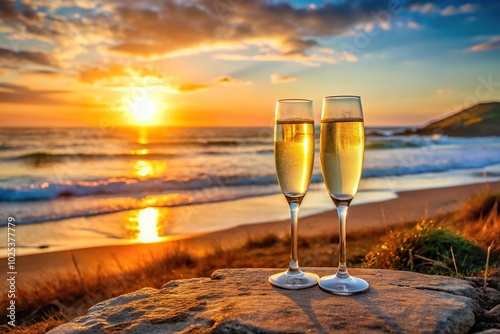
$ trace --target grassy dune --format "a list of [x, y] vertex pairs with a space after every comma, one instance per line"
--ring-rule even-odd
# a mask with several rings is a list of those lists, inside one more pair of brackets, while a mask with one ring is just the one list
[[[410, 222], [391, 229], [379, 229], [348, 234], [348, 265], [352, 267], [381, 268], [400, 270], [410, 270], [424, 273], [457, 276], [484, 276], [487, 248], [491, 249], [489, 276], [500, 276], [500, 245], [491, 242], [500, 239], [500, 193], [485, 192], [467, 200], [459, 211], [423, 221]], [[120, 275], [102, 270], [91, 274], [64, 277], [41, 286], [39, 290], [28, 292], [18, 291], [17, 328], [13, 330], [5, 325], [0, 330], [9, 330], [13, 333], [43, 333], [62, 323], [84, 314], [89, 307], [101, 301], [147, 286], [158, 288], [170, 280], [204, 276], [208, 276], [218, 268], [286, 267], [289, 254], [289, 238], [279, 238], [273, 234], [259, 239], [251, 239], [240, 249], [222, 250], [214, 246], [210, 255], [202, 258], [193, 256], [185, 249], [179, 248], [151, 257], [150, 261], [134, 271], [123, 271]], [[338, 257], [338, 235], [322, 235], [313, 237], [300, 238], [299, 247], [300, 266], [336, 266]], [[0, 308], [5, 311], [7, 299], [0, 301]]]

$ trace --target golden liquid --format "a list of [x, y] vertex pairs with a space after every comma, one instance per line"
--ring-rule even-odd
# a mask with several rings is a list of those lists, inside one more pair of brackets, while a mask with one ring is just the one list
[[299, 202], [306, 193], [311, 179], [314, 160], [314, 121], [306, 122], [302, 120], [295, 121], [278, 121], [275, 127], [275, 161], [278, 180], [283, 194], [288, 198], [298, 198]]
[[321, 122], [320, 151], [320, 158], [322, 171], [327, 189], [331, 197], [335, 200], [350, 201], [356, 193], [361, 176], [364, 156], [364, 146], [365, 144], [363, 119], [352, 119], [350, 120], [325, 120]]

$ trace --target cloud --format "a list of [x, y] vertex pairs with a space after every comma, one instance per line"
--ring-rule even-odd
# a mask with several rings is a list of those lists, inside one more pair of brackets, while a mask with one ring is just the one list
[[134, 54], [146, 58], [153, 58], [156, 56], [160, 56], [168, 55], [168, 53], [162, 46], [157, 43], [130, 42], [121, 42], [113, 46], [109, 47], [110, 50], [125, 54]]
[[421, 25], [414, 21], [408, 21], [407, 23], [407, 27], [411, 29], [421, 29], [422, 27]]
[[500, 36], [494, 36], [496, 37], [492, 37], [488, 42], [480, 44], [475, 45], [468, 49], [470, 51], [481, 51], [490, 50], [498, 48], [500, 48]]
[[456, 6], [450, 5], [446, 7], [441, 11], [441, 15], [446, 16], [462, 14], [471, 13], [476, 11], [479, 9], [479, 5], [465, 4], [460, 6]]
[[[306, 64], [319, 63], [334, 63], [340, 60], [352, 60], [352, 57], [338, 58], [333, 62], [331, 58], [318, 55], [317, 50], [322, 47], [320, 38], [347, 33], [352, 25], [377, 21], [373, 14], [380, 10], [387, 10], [389, 1], [364, 1], [355, 3], [347, 2], [336, 4], [328, 2], [313, 8], [298, 8], [284, 2], [277, 3], [261, 0], [248, 0], [235, 2], [230, 6], [214, 6], [213, 0], [203, 0], [184, 2], [169, 0], [149, 0], [149, 6], [134, 6], [132, 2], [114, 2], [113, 26], [110, 30], [114, 41], [107, 46], [108, 51], [122, 57], [135, 57], [155, 59], [174, 57], [181, 55], [224, 50], [236, 50], [252, 46], [268, 46], [272, 52], [260, 52], [249, 59], [265, 61], [287, 60], [296, 61]], [[380, 24], [387, 28], [389, 23], [381, 20]], [[243, 59], [250, 56], [245, 53]]]
[[[108, 5], [98, 4], [94, 1], [80, 0], [20, 0], [10, 1], [0, 1], [1, 31], [5, 39], [10, 42], [10, 50], [19, 51], [22, 57], [22, 52], [41, 52], [40, 42], [47, 44], [43, 46], [43, 50], [48, 50], [51, 58], [50, 66], [67, 68], [74, 67], [75, 63], [69, 61], [92, 50], [93, 46], [99, 43], [111, 43], [110, 32], [115, 24], [110, 16], [110, 11], [103, 13], [102, 8]], [[89, 3], [93, 5], [90, 9]], [[47, 65], [45, 61], [42, 65]]]
[[4, 48], [0, 48], [0, 62], [5, 62], [9, 64], [15, 63], [18, 64], [24, 64], [28, 63], [46, 66], [56, 67], [57, 63], [51, 55], [44, 53], [36, 51], [21, 51], [15, 52]]
[[114, 11], [115, 25], [121, 29], [113, 30], [113, 37], [116, 42], [108, 49], [124, 55], [137, 56], [147, 58], [167, 57], [182, 50], [196, 49], [204, 45], [214, 45], [221, 39], [216, 37], [222, 33], [217, 31], [224, 28], [224, 24], [214, 12], [212, 3], [210, 6], [202, 2], [182, 5], [176, 2], [168, 0], [164, 1], [153, 1], [159, 9], [153, 9], [142, 7], [138, 8], [133, 6], [117, 5]]
[[[17, 34], [29, 39], [53, 42], [53, 56], [61, 68], [69, 68], [74, 64], [73, 60], [86, 53], [117, 58], [123, 61], [151, 60], [164, 59], [208, 52], [214, 53], [216, 59], [263, 61], [289, 61], [309, 66], [359, 60], [355, 54], [338, 51], [327, 56], [320, 51], [331, 37], [348, 35], [354, 27], [363, 27], [368, 32], [372, 32], [377, 25], [386, 30], [391, 29], [389, 8], [394, 8], [392, 0], [328, 1], [312, 6], [296, 6], [293, 2], [260, 0], [251, 0], [223, 2], [211, 0], [153, 0], [133, 1], [111, 0], [92, 6], [85, 0], [71, 0], [59, 1], [41, 0], [36, 2], [24, 1], [14, 7], [11, 1], [1, 1], [1, 15], [12, 20], [6, 23], [16, 27]], [[411, 10], [426, 14], [441, 11], [437, 5], [428, 2], [408, 5]], [[453, 11], [468, 12], [477, 9], [476, 5], [467, 4], [453, 7]], [[410, 22], [406, 27], [416, 29], [421, 26], [416, 22]], [[16, 33], [10, 31], [7, 37], [16, 38]], [[61, 15], [70, 8], [72, 15]], [[36, 28], [30, 30], [30, 24]]]
[[24, 71], [21, 73], [26, 74], [30, 74], [43, 75], [56, 76], [61, 75], [61, 73], [56, 71], [50, 70], [33, 70], [31, 71]]
[[351, 62], [356, 62], [358, 59], [356, 55], [346, 52], [333, 52], [333, 54], [324, 55], [320, 54], [314, 54], [310, 55], [298, 53], [286, 55], [278, 53], [267, 53], [252, 55], [230, 54], [218, 54], [214, 55], [214, 59], [240, 61], [246, 60], [259, 61], [292, 62], [300, 63], [309, 66], [318, 66], [322, 63], [336, 64], [340, 60], [345, 60]]
[[418, 12], [422, 14], [430, 14], [439, 12], [443, 16], [448, 16], [475, 12], [479, 10], [480, 6], [475, 4], [464, 4], [459, 6], [449, 5], [442, 9], [434, 3], [420, 3], [414, 4], [409, 7], [411, 11]]
[[19, 104], [42, 105], [61, 105], [68, 106], [91, 107], [103, 107], [104, 105], [93, 102], [82, 102], [81, 98], [77, 97], [73, 99], [69, 98], [72, 92], [68, 90], [62, 90], [32, 89], [26, 86], [1, 82], [0, 83], [0, 104]]
[[251, 85], [252, 81], [247, 81], [231, 77], [226, 75], [217, 77], [209, 82], [196, 83], [192, 82], [179, 83], [173, 82], [158, 70], [153, 67], [147, 67], [136, 65], [111, 64], [85, 68], [80, 70], [78, 77], [80, 82], [107, 87], [117, 90], [128, 89], [138, 86], [152, 88], [156, 90], [168, 93], [183, 93], [192, 92], [217, 86], [234, 86]]
[[0, 33], [14, 32], [16, 30], [13, 27], [9, 26], [0, 26]]
[[79, 73], [79, 80], [84, 83], [97, 84], [108, 83], [106, 84], [119, 83], [125, 84], [128, 83], [132, 83], [138, 79], [145, 81], [149, 79], [156, 81], [160, 81], [163, 77], [160, 73], [150, 68], [135, 66], [128, 66], [116, 64], [115, 65], [92, 67], [82, 69]]
[[231, 77], [231, 76], [224, 75], [214, 78], [211, 82], [207, 83], [184, 83], [175, 85], [171, 85], [173, 92], [180, 93], [194, 92], [198, 90], [205, 89], [217, 86], [244, 86], [254, 84], [250, 81], [247, 81]]
[[246, 81], [239, 79], [233, 78], [229, 76], [225, 75], [226, 76], [221, 76], [214, 79], [214, 83], [218, 85], [227, 86], [235, 86], [248, 85], [252, 85], [252, 81]]
[[455, 92], [455, 89], [453, 88], [438, 88], [436, 91], [437, 94], [440, 95], [444, 95], [451, 94]]
[[282, 83], [284, 83], [296, 81], [298, 80], [298, 78], [294, 76], [283, 76], [277, 73], [273, 73], [270, 77], [271, 82], [275, 84]]
[[54, 95], [68, 93], [68, 91], [60, 90], [32, 90], [25, 86], [18, 85], [6, 83], [0, 83], [0, 103], [10, 103], [33, 104], [65, 104], [55, 98], [54, 99]]
[[208, 84], [188, 83], [184, 83], [182, 84], [174, 85], [173, 88], [176, 92], [181, 93], [188, 92], [192, 92], [203, 89], [208, 88], [212, 86], [212, 84]]
[[0, 82], [0, 91], [25, 91], [29, 90], [29, 89], [23, 86], [19, 85], [2, 82]]
[[[357, 52], [346, 52], [343, 47], [326, 54], [322, 50], [333, 41], [332, 37], [344, 36], [352, 32], [354, 27], [363, 27], [367, 33], [374, 32], [376, 26], [386, 30], [391, 28], [391, 15], [387, 9], [395, 7], [392, 0], [328, 1], [312, 6], [298, 6], [291, 1], [247, 0], [232, 1], [196, 0], [185, 1], [171, 0], [108, 0], [99, 4], [86, 0], [32, 1], [6, 1], [0, 0], [0, 16], [5, 36], [12, 42], [22, 42], [23, 50], [17, 54], [18, 61], [11, 54], [7, 60], [63, 68], [73, 68], [76, 61], [86, 61], [105, 56], [124, 63], [136, 61], [164, 59], [211, 52], [214, 59], [238, 61], [288, 61], [310, 66], [358, 61]], [[473, 4], [454, 5], [443, 8], [430, 2], [406, 5], [403, 1], [400, 6], [408, 6], [410, 10], [425, 14], [442, 12], [447, 14], [476, 12], [480, 6]], [[50, 53], [42, 53], [39, 49], [26, 50], [36, 42], [50, 43]], [[98, 82], [91, 77], [99, 73], [79, 73], [83, 81]], [[414, 21], [407, 23], [407, 28], [418, 29], [420, 25]]]
[[419, 12], [422, 14], [430, 14], [439, 11], [439, 7], [436, 5], [432, 3], [426, 3], [422, 4], [414, 4], [410, 6], [410, 10], [413, 11]]
[[14, 19], [18, 16], [18, 12], [14, 6], [14, 1], [3, 0], [1, 1], [0, 2], [0, 18], [4, 19], [5, 20], [10, 20]]

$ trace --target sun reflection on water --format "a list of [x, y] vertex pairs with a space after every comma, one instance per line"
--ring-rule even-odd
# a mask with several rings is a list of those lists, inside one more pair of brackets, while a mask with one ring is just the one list
[[131, 153], [137, 155], [147, 155], [148, 153], [148, 149], [141, 149], [139, 150], [132, 150]]
[[149, 143], [148, 132], [147, 128], [141, 127], [143, 128], [139, 128], [138, 136], [137, 141], [140, 144], [145, 145]]
[[135, 163], [134, 168], [136, 175], [143, 177], [150, 176], [154, 174], [153, 167], [151, 163], [147, 161], [144, 160], [140, 160]]
[[136, 233], [135, 238], [139, 241], [144, 243], [148, 243], [158, 241], [162, 239], [159, 236], [159, 209], [149, 207], [141, 210], [138, 212], [137, 216], [128, 218], [131, 224], [131, 229]]

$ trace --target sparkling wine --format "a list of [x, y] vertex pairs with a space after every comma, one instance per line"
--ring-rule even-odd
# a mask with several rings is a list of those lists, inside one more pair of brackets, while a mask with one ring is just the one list
[[320, 157], [322, 172], [328, 192], [334, 201], [346, 201], [350, 202], [356, 193], [361, 176], [364, 156], [364, 127], [362, 119], [353, 119], [331, 120], [327, 119], [321, 121], [320, 152]]
[[305, 195], [310, 182], [313, 168], [314, 158], [314, 121], [292, 120], [278, 121], [275, 127], [275, 161], [278, 180], [282, 191], [289, 201], [294, 198], [300, 202]]

